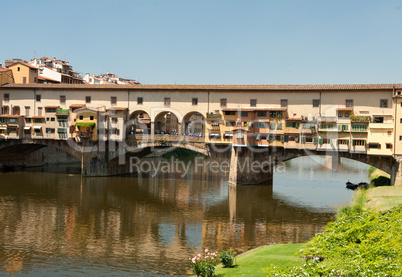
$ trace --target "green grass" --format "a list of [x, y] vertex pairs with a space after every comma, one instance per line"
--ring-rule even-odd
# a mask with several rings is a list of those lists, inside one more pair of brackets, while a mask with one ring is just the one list
[[402, 204], [402, 186], [386, 186], [384, 187], [379, 187], [368, 189], [366, 195], [367, 201], [364, 207], [367, 208], [373, 208], [379, 210], [386, 210], [397, 206]]
[[233, 276], [266, 276], [266, 268], [271, 265], [275, 265], [278, 267], [290, 267], [299, 265], [304, 261], [296, 253], [303, 248], [304, 244], [282, 244], [278, 245], [274, 245], [264, 246], [245, 253], [236, 257], [236, 266], [232, 268], [223, 268], [221, 265], [216, 268], [216, 273], [222, 276], [228, 277]]

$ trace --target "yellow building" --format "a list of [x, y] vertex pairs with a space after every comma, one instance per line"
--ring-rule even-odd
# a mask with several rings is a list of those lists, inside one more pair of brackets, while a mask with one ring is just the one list
[[97, 131], [98, 129], [98, 111], [93, 109], [86, 108], [82, 108], [74, 111], [75, 115], [75, 123], [72, 127], [72, 131], [73, 137], [77, 141], [83, 141], [83, 139], [93, 140], [94, 141], [98, 139]]
[[26, 63], [22, 61], [19, 61], [15, 63], [8, 66], [12, 71], [15, 83], [24, 83], [22, 84], [31, 83], [38, 83], [38, 76], [39, 78], [38, 72], [38, 68], [30, 64]]
[[2, 68], [0, 64], [0, 86], [4, 84], [13, 83], [14, 83], [14, 79], [13, 77], [12, 70], [8, 68]]

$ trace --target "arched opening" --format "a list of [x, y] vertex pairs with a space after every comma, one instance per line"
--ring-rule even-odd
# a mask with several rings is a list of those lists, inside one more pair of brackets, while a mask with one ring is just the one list
[[180, 124], [177, 116], [173, 113], [168, 111], [166, 111], [159, 113], [155, 118], [154, 122], [155, 126], [155, 134], [160, 134], [177, 135], [181, 134], [181, 124]]
[[188, 136], [204, 137], [205, 133], [205, 118], [201, 113], [197, 112], [189, 112], [191, 113], [187, 113], [183, 118], [183, 120], [182, 127], [183, 125], [182, 134]]
[[129, 124], [126, 129], [126, 133], [127, 137], [133, 136], [137, 134], [143, 135], [150, 134], [151, 130], [151, 119], [148, 113], [142, 110], [138, 110], [131, 113], [131, 114], [129, 118]]

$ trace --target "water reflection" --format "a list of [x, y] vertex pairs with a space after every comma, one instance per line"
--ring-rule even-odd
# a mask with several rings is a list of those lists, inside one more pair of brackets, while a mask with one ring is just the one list
[[[274, 175], [274, 186], [231, 187], [225, 180], [225, 176], [193, 168], [185, 179], [165, 171], [153, 179], [148, 176], [103, 178], [82, 178], [78, 175], [43, 172], [18, 172], [0, 173], [0, 271], [12, 274], [35, 276], [51, 275], [100, 276], [128, 276], [166, 274], [184, 274], [188, 268], [188, 258], [206, 248], [217, 250], [232, 248], [239, 252], [269, 243], [303, 242], [322, 230], [327, 222], [333, 219], [334, 212], [331, 208], [316, 201], [310, 201], [311, 195], [324, 193], [324, 188], [317, 190], [315, 183], [321, 183], [323, 177], [330, 194], [326, 194], [326, 199], [332, 199], [335, 195], [344, 193], [344, 183], [337, 174], [346, 174], [328, 172], [317, 168], [312, 172], [300, 169], [298, 163], [290, 163], [286, 172]], [[336, 182], [343, 182], [343, 186], [331, 185], [332, 179]]]

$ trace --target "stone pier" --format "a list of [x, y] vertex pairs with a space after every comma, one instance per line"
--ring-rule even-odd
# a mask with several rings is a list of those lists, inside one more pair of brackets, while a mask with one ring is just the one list
[[251, 185], [270, 184], [272, 183], [273, 175], [274, 162], [268, 148], [258, 148], [254, 149], [250, 147], [232, 146], [231, 155], [229, 178], [229, 183], [233, 185]]

